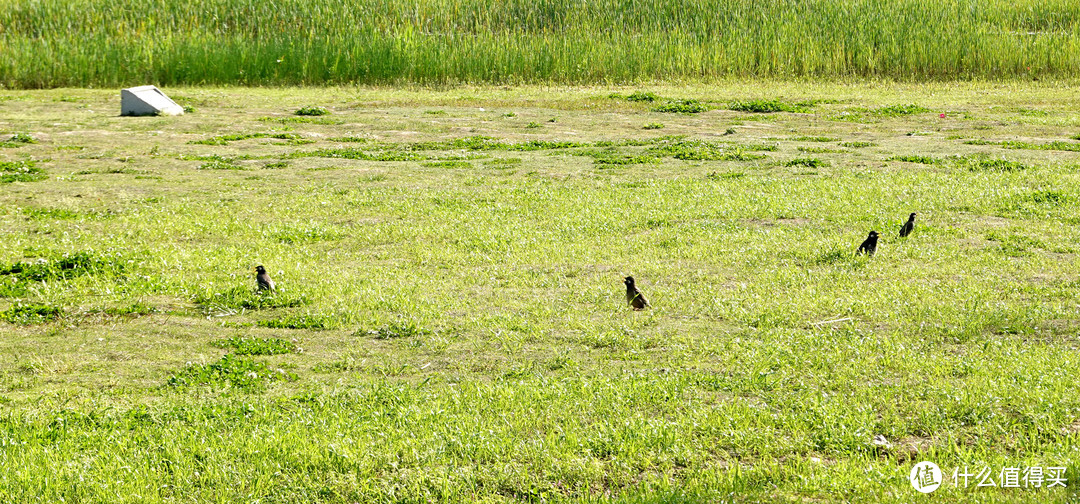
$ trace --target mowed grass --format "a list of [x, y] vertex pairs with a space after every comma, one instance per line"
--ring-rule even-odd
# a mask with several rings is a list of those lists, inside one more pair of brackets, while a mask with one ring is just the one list
[[1071, 0], [822, 0], [750, 2], [741, 0], [599, 0], [595, 1], [517, 0], [434, 0], [420, 3], [397, 0], [361, 0], [345, 4], [331, 0], [284, 0], [266, 3], [247, 0], [203, 0], [184, 2], [161, 0], [8, 1], [0, 16], [0, 85], [10, 88], [108, 87], [148, 81], [160, 85], [250, 85], [432, 83], [549, 83], [572, 84], [621, 83], [657, 80], [693, 81], [726, 76], [847, 79], [853, 76], [916, 80], [1073, 78], [1079, 69], [1080, 5]]
[[[37, 140], [0, 151], [0, 161], [38, 168], [45, 177], [0, 184], [0, 500], [7, 502], [609, 502], [910, 502], [922, 498], [906, 481], [911, 467], [921, 459], [938, 463], [950, 479], [932, 497], [943, 502], [1066, 502], [1077, 499], [1080, 434], [1077, 274], [1080, 167], [1076, 151], [1015, 146], [1076, 142], [1078, 99], [1056, 84], [836, 85], [754, 82], [707, 87], [599, 88], [304, 89], [182, 88], [165, 91], [197, 111], [180, 117], [121, 118], [114, 91], [0, 92], [0, 137], [21, 132]], [[1067, 467], [1068, 488], [956, 488], [951, 470], [965, 468]], [[619, 98], [638, 92], [712, 105], [696, 115], [656, 112], [652, 103]], [[806, 111], [761, 113], [730, 110], [724, 105], [755, 100], [811, 104]], [[653, 308], [635, 313], [625, 303], [622, 277], [634, 275]], [[309, 105], [326, 108], [328, 122], [276, 122]], [[883, 234], [873, 259], [853, 255], [870, 229]], [[255, 293], [254, 266], [265, 265], [279, 292]], [[909, 212], [919, 212], [915, 232], [904, 240], [896, 234]], [[201, 169], [210, 162], [236, 169]]]

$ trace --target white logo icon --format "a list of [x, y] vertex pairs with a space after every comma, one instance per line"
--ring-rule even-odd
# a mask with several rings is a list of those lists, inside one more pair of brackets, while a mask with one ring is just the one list
[[912, 469], [909, 475], [909, 480], [914, 489], [922, 493], [930, 493], [936, 490], [941, 484], [943, 479], [943, 475], [939, 467], [933, 463], [926, 460], [915, 465]]

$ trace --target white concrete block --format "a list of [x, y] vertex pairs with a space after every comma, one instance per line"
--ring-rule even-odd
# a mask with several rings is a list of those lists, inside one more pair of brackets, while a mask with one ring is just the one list
[[170, 99], [161, 90], [151, 85], [121, 89], [121, 116], [166, 115], [183, 115], [183, 108]]

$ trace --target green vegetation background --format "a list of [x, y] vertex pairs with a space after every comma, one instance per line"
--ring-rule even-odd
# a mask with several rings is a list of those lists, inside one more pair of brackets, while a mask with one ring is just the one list
[[1069, 0], [777, 0], [759, 1], [737, 0], [439, 0], [419, 2], [400, 0], [366, 0], [344, 3], [333, 0], [203, 0], [184, 2], [165, 0], [42, 0], [5, 2], [0, 12], [0, 84], [9, 88], [120, 86], [142, 81], [165, 85], [245, 84], [272, 85], [356, 83], [579, 83], [692, 80], [720, 77], [886, 77], [899, 80], [1066, 77], [1080, 71], [1080, 3]]

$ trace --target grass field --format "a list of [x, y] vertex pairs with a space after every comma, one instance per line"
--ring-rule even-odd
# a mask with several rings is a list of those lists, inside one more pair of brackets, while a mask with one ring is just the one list
[[168, 0], [15, 0], [0, 10], [0, 84], [8, 88], [110, 87], [149, 82], [161, 85], [252, 85], [428, 83], [538, 83], [581, 84], [668, 81], [709, 81], [719, 76], [846, 79], [861, 77], [910, 80], [1073, 78], [1080, 69], [1080, 3], [1070, 0], [581, 0], [437, 0], [421, 2], [398, 0], [361, 0], [344, 3], [331, 0], [203, 0], [184, 2]]
[[[121, 118], [117, 92], [76, 89], [0, 92], [0, 498], [5, 502], [945, 502], [1076, 502], [1080, 497], [1080, 377], [1077, 256], [1080, 239], [1080, 99], [1071, 83], [835, 84], [752, 82], [680, 87], [225, 88], [166, 88], [190, 113], [180, 117]], [[1019, 489], [943, 486], [928, 498], [914, 491], [906, 477], [918, 460], [935, 461], [943, 470], [1021, 467], [1066, 467], [1068, 488]], [[631, 273], [654, 306], [640, 313], [627, 309], [621, 278]], [[256, 295], [253, 268], [264, 264], [280, 289], [275, 296]], [[870, 229], [883, 233], [874, 258], [853, 255]], [[903, 240], [895, 235], [909, 212], [919, 212], [914, 234]], [[324, 107], [326, 115], [295, 115], [304, 107]]]

